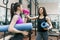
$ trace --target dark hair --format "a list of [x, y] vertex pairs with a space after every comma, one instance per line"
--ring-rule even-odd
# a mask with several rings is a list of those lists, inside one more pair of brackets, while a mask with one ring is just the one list
[[38, 14], [40, 17], [40, 11], [39, 13], [40, 8], [44, 9], [43, 10], [43, 14], [45, 18], [47, 15], [45, 7], [41, 7], [38, 9]]
[[11, 17], [11, 21], [13, 17], [14, 16], [14, 12], [18, 11], [17, 10], [17, 7], [20, 7], [21, 4], [17, 2], [16, 3], [12, 3], [11, 6], [11, 11], [10, 9]]

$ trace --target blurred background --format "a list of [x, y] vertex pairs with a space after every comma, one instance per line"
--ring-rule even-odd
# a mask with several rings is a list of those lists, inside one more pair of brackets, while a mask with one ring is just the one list
[[[53, 28], [52, 31], [57, 31], [57, 30], [60, 31], [60, 0], [8, 0], [8, 2], [7, 5], [3, 3], [3, 0], [0, 0], [0, 25], [6, 25], [10, 23], [10, 5], [11, 5], [11, 3], [18, 2], [22, 3], [23, 6], [23, 8], [26, 8], [30, 10], [31, 13], [30, 16], [35, 16], [38, 15], [37, 10], [38, 10], [38, 7], [45, 7], [46, 8], [47, 13], [51, 19], [51, 21], [53, 25]], [[35, 27], [37, 25], [35, 25], [36, 24], [36, 21], [32, 20], [33, 26]], [[4, 0], [5, 3], [6, 3], [7, 0]], [[7, 11], [7, 14], [6, 14], [6, 11]], [[7, 9], [7, 10], [6, 10]]]

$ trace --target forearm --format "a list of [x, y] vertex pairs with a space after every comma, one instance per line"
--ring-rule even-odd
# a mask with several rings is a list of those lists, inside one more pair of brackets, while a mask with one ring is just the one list
[[32, 17], [31, 18], [28, 14], [26, 17], [32, 20], [38, 19], [36, 18], [39, 16]]
[[48, 29], [52, 29], [52, 25], [48, 27]]
[[13, 27], [9, 27], [8, 30], [10, 32], [17, 33], [21, 33], [23, 32], [16, 29]]
[[25, 16], [29, 19], [33, 19], [28, 15]]
[[14, 28], [13, 27], [13, 32], [16, 33], [23, 33], [23, 31], [18, 30]]
[[22, 19], [24, 20], [24, 24], [25, 23], [27, 22], [27, 18]]
[[11, 27], [7, 30], [10, 32], [15, 33], [22, 33], [24, 35], [28, 35], [28, 32], [26, 31], [22, 31], [18, 30], [13, 27]]

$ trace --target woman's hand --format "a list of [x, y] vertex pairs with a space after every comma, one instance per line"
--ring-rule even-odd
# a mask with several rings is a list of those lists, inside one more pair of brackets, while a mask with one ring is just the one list
[[22, 34], [24, 35], [28, 35], [28, 32], [27, 31], [23, 31]]
[[48, 30], [48, 28], [43, 28], [44, 30]]

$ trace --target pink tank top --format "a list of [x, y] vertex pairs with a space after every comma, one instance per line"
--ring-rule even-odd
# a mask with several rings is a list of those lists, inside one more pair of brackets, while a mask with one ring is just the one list
[[17, 21], [16, 24], [20, 24], [24, 23], [22, 18], [18, 15], [19, 16]]

